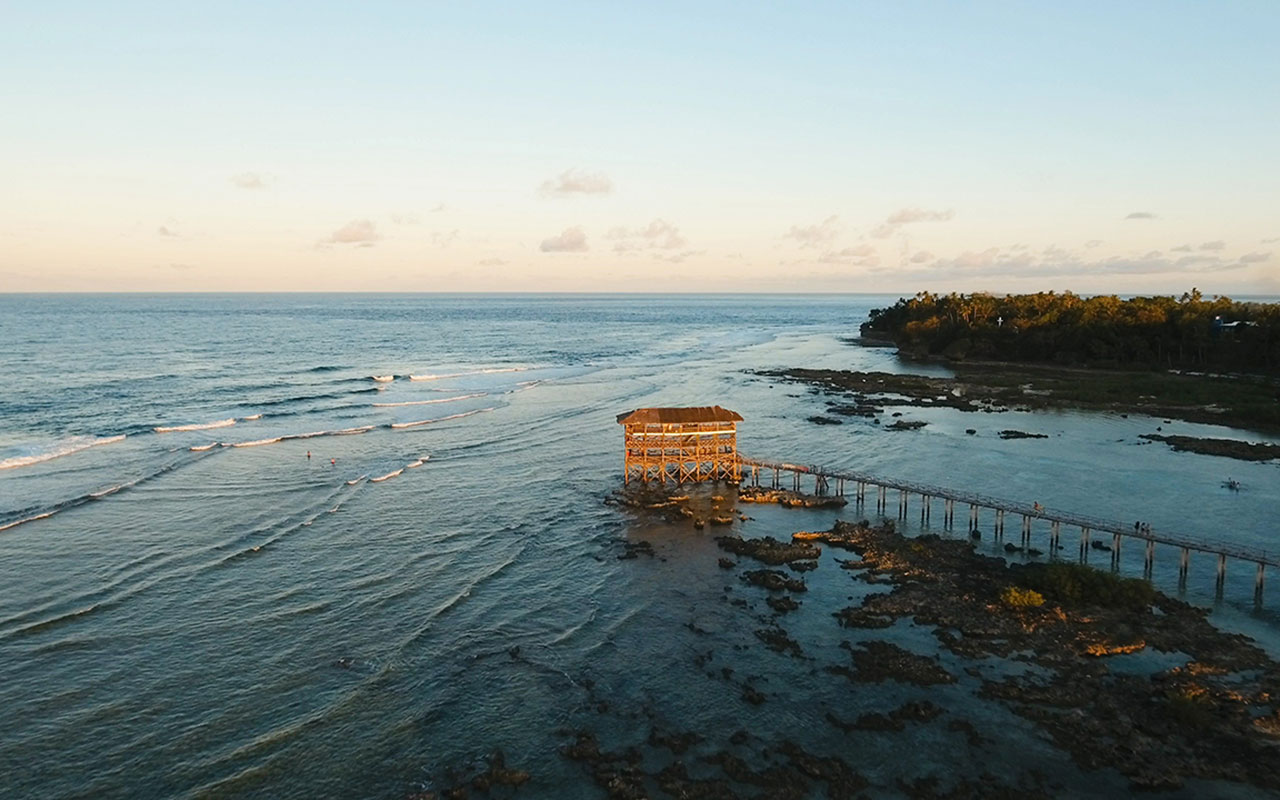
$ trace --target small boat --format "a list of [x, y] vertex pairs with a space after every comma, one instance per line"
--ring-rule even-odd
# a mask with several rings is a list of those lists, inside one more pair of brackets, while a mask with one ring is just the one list
[[1231, 478], [1229, 478], [1222, 483], [1223, 488], [1233, 491], [1239, 491], [1242, 486], [1240, 482]]
[[391, 382], [395, 379], [395, 375], [391, 375], [379, 376], [376, 375], [371, 377], [372, 380], [379, 383], [387, 383]]

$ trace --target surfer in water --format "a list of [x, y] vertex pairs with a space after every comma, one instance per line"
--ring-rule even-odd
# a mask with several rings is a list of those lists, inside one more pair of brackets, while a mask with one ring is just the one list
[[306, 454], [306, 458], [311, 461], [312, 455], [311, 451], [308, 450]]
[[331, 459], [331, 466], [336, 466], [336, 459], [332, 458]]

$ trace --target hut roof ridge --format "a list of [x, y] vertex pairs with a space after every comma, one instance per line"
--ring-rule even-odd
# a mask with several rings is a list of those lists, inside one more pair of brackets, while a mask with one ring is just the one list
[[618, 415], [616, 420], [620, 424], [643, 423], [671, 424], [715, 422], [732, 422], [743, 421], [743, 417], [737, 412], [717, 406], [685, 407], [655, 407], [635, 409]]

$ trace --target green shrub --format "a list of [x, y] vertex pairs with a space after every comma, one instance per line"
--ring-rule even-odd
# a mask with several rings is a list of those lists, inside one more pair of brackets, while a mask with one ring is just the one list
[[1015, 608], [1039, 607], [1043, 605], [1045, 601], [1044, 596], [1036, 591], [1015, 586], [1007, 586], [1001, 594], [1001, 600], [1005, 605]]
[[1147, 609], [1155, 600], [1155, 590], [1144, 580], [1120, 577], [1085, 565], [1057, 562], [1057, 563], [1027, 566], [1020, 577], [1020, 583], [1058, 602], [1065, 604], [1102, 606], [1139, 610]]

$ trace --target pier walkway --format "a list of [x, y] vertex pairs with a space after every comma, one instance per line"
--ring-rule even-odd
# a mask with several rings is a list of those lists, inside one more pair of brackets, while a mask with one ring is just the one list
[[[828, 469], [817, 465], [802, 465], [751, 458], [739, 453], [744, 479], [759, 487], [762, 471], [769, 470], [772, 488], [783, 489], [784, 473], [791, 473], [792, 490], [801, 491], [801, 476], [812, 475], [814, 494], [843, 496], [851, 486], [857, 505], [865, 505], [867, 487], [875, 487], [877, 513], [885, 514], [889, 489], [897, 492], [897, 518], [906, 520], [913, 495], [919, 497], [921, 522], [930, 522], [934, 499], [943, 501], [943, 527], [952, 528], [956, 502], [969, 506], [969, 531], [979, 531], [980, 514], [985, 510], [994, 514], [993, 529], [997, 539], [1003, 539], [1005, 515], [1013, 514], [1021, 516], [1021, 548], [1030, 551], [1033, 522], [1043, 520], [1050, 524], [1049, 552], [1052, 558], [1059, 558], [1061, 527], [1065, 525], [1079, 529], [1079, 561], [1086, 564], [1091, 552], [1109, 552], [1113, 571], [1119, 569], [1122, 546], [1125, 539], [1135, 540], [1145, 548], [1144, 577], [1151, 579], [1156, 545], [1176, 547], [1180, 550], [1179, 589], [1185, 589], [1191, 551], [1217, 557], [1216, 593], [1222, 596], [1228, 558], [1256, 564], [1254, 600], [1261, 604], [1265, 567], [1280, 567], [1280, 551], [1209, 542], [1192, 536], [1153, 530], [1102, 518], [998, 498], [987, 495], [911, 481], [898, 480], [856, 471]], [[1091, 538], [1095, 533], [1110, 534], [1111, 543]]]

